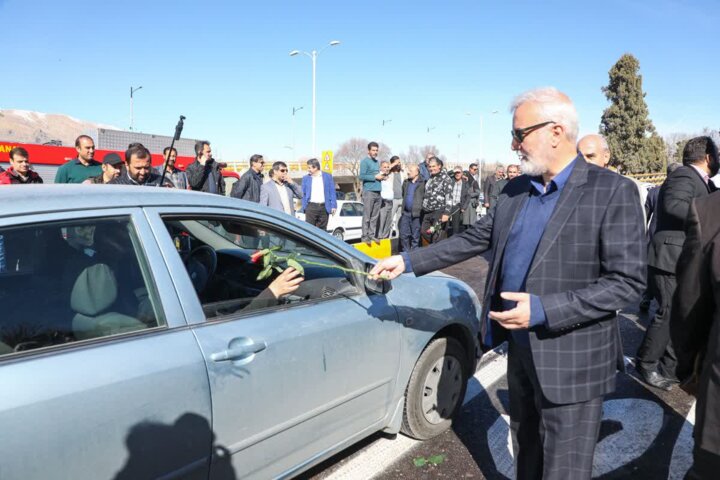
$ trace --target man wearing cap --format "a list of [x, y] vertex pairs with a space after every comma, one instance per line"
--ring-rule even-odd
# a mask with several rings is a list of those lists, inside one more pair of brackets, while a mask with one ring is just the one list
[[10, 150], [9, 155], [10, 168], [0, 173], [0, 185], [7, 184], [24, 184], [43, 183], [42, 178], [35, 172], [30, 169], [29, 155], [27, 150], [21, 147], [15, 147]]
[[87, 179], [82, 182], [84, 184], [106, 184], [116, 178], [121, 174], [123, 161], [121, 157], [117, 153], [111, 152], [104, 156], [101, 167], [103, 169], [101, 174]]
[[93, 139], [86, 135], [80, 135], [75, 142], [75, 146], [77, 153], [77, 157], [69, 161], [63, 165], [57, 170], [55, 178], [55, 183], [72, 184], [79, 184], [90, 177], [102, 174], [101, 164], [94, 159], [95, 147]]

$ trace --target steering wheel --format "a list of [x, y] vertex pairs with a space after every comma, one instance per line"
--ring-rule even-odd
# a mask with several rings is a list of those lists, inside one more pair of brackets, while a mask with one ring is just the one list
[[186, 265], [190, 278], [198, 295], [204, 291], [217, 268], [217, 255], [214, 249], [207, 245], [202, 245], [193, 249], [187, 258]]

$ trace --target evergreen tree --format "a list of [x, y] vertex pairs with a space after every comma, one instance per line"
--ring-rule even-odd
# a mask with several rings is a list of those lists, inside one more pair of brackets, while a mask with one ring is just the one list
[[666, 164], [666, 155], [664, 141], [658, 135], [652, 122], [644, 99], [645, 95], [642, 89], [642, 78], [639, 74], [640, 63], [632, 54], [624, 54], [609, 71], [609, 84], [601, 89], [611, 104], [603, 113], [599, 132], [607, 139], [612, 155], [611, 164], [619, 167], [623, 172], [644, 173], [663, 171]]

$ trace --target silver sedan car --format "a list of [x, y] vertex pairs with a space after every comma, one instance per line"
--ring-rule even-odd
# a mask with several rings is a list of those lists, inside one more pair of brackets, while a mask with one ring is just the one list
[[479, 301], [470, 288], [456, 279], [441, 274], [373, 282], [363, 275], [373, 264], [373, 260], [321, 230], [276, 211], [231, 198], [193, 192], [144, 187], [47, 185], [2, 187], [0, 191], [0, 373], [0, 426], [0, 475], [1, 479], [290, 478], [374, 432], [402, 433], [423, 440], [447, 430], [460, 405], [478, 357]]

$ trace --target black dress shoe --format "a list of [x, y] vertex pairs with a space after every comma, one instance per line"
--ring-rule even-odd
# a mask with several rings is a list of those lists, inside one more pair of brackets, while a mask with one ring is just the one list
[[645, 383], [655, 388], [661, 389], [665, 391], [670, 391], [672, 388], [672, 383], [667, 379], [660, 374], [656, 369], [648, 370], [643, 367], [639, 364], [636, 364], [636, 370], [639, 375], [641, 380]]
[[672, 384], [679, 384], [680, 382], [676, 375], [674, 373], [670, 373], [664, 368], [662, 363], [661, 362], [658, 366], [658, 373], [666, 380]]

